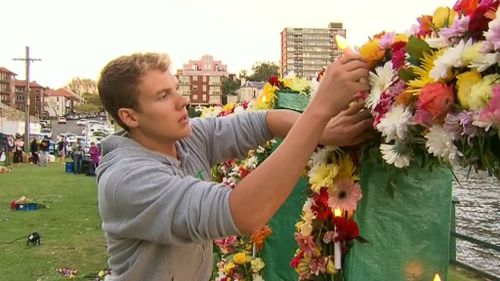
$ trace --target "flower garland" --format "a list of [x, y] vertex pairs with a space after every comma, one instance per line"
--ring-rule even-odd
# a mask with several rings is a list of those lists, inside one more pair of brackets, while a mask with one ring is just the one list
[[[231, 236], [220, 239], [214, 241], [216, 253], [216, 266], [211, 279], [217, 281], [246, 280], [263, 281], [262, 274], [265, 264], [260, 255], [265, 243], [265, 239], [273, 232], [267, 225], [259, 231], [251, 235], [237, 236]], [[250, 151], [246, 159], [241, 160], [233, 159], [220, 163], [212, 168], [212, 179], [233, 188], [265, 159], [269, 156], [275, 141], [273, 140], [266, 145], [258, 148], [254, 151]], [[212, 116], [223, 117], [232, 114], [237, 114], [246, 110], [253, 109], [246, 103], [239, 104], [231, 103], [224, 106], [202, 107], [196, 109], [201, 113], [200, 117], [208, 117]]]

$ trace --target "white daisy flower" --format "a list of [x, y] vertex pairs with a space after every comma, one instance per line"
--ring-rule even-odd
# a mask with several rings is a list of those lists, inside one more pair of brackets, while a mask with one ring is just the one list
[[391, 164], [398, 168], [402, 168], [407, 167], [410, 165], [410, 158], [409, 154], [405, 153], [406, 148], [404, 148], [404, 145], [400, 144], [396, 143], [398, 144], [381, 144], [380, 146], [380, 150], [382, 154], [383, 159], [389, 164]]
[[392, 62], [388, 60], [383, 67], [378, 67], [375, 69], [375, 73], [371, 72], [369, 74], [369, 83], [371, 87], [370, 93], [366, 101], [366, 105], [373, 111], [380, 99], [381, 93], [390, 86], [395, 76], [395, 73], [393, 69]]
[[456, 164], [457, 158], [460, 154], [453, 142], [453, 138], [451, 134], [440, 125], [434, 125], [429, 129], [429, 133], [426, 134], [425, 137], [427, 139], [426, 143], [426, 147], [429, 153], [433, 154], [435, 156], [450, 162], [452, 164]]
[[473, 59], [469, 66], [471, 68], [475, 68], [478, 70], [477, 71], [481, 72], [493, 65], [496, 64], [500, 65], [500, 53], [496, 52], [497, 53], [492, 53], [484, 54]]
[[376, 126], [377, 130], [381, 132], [384, 137], [386, 138], [386, 142], [389, 142], [393, 140], [402, 140], [406, 139], [407, 134], [408, 124], [412, 116], [411, 112], [408, 108], [401, 105], [392, 106], [389, 110]]
[[430, 71], [429, 76], [435, 80], [444, 79], [448, 76], [449, 70], [453, 67], [460, 67], [464, 65], [463, 54], [465, 49], [472, 46], [472, 39], [470, 39], [466, 42], [462, 40], [455, 46], [448, 48], [443, 55], [442, 55], [434, 61], [434, 68]]
[[437, 49], [446, 48], [452, 46], [452, 42], [450, 42], [447, 38], [441, 37], [434, 38], [432, 37], [428, 37], [430, 38], [426, 38], [425, 41], [431, 48]]
[[334, 151], [334, 147], [330, 146], [326, 146], [316, 151], [312, 154], [310, 158], [311, 162], [310, 164], [311, 166], [315, 166], [322, 163], [326, 163], [328, 158], [329, 154]]

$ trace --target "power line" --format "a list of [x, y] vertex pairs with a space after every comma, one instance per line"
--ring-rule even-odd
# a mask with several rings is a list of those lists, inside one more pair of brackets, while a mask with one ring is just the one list
[[18, 61], [25, 61], [25, 67], [26, 65], [25, 74], [26, 78], [25, 95], [25, 122], [24, 145], [24, 149], [27, 154], [29, 152], [29, 148], [30, 122], [29, 113], [30, 107], [29, 109], [30, 103], [30, 63], [36, 61], [41, 61], [41, 59], [35, 58], [31, 58], [29, 52], [29, 46], [26, 46], [25, 58], [13, 58], [13, 60]]

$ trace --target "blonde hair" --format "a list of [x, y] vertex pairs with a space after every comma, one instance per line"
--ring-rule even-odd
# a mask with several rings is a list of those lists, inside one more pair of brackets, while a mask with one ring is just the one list
[[170, 60], [168, 55], [159, 53], [135, 53], [127, 56], [121, 56], [111, 61], [102, 69], [98, 83], [98, 90], [101, 102], [104, 108], [123, 129], [128, 130], [128, 128], [120, 119], [117, 111], [121, 108], [131, 108], [140, 112], [140, 107], [138, 102], [139, 92], [138, 86], [145, 73], [151, 70], [167, 71], [170, 66]]

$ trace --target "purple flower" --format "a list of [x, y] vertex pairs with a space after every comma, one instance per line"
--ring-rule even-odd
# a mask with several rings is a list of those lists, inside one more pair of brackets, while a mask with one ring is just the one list
[[390, 32], [386, 33], [380, 38], [379, 45], [381, 49], [390, 49], [394, 41], [395, 35], [395, 33], [393, 32]]
[[451, 39], [454, 38], [463, 36], [468, 30], [470, 20], [470, 16], [467, 16], [462, 18], [455, 21], [452, 26], [451, 26], [447, 28], [445, 27], [440, 30], [439, 33], [440, 36], [447, 39], [447, 40], [452, 41]]
[[469, 112], [465, 111], [459, 113], [458, 117], [460, 120], [460, 126], [461, 124], [463, 130], [461, 135], [465, 135], [469, 141], [474, 137], [476, 136], [478, 132], [478, 128], [472, 124], [474, 115], [473, 112]]

